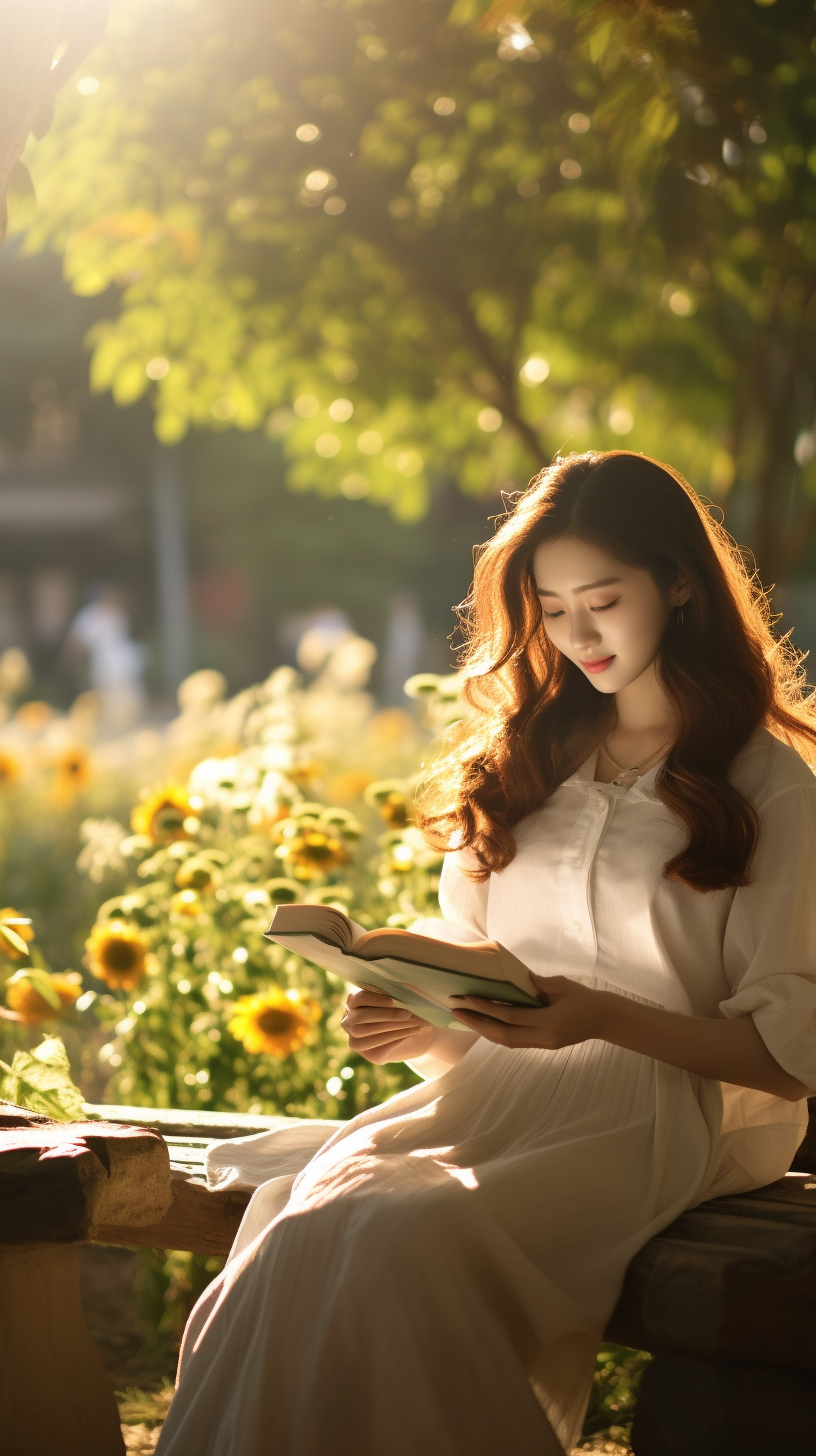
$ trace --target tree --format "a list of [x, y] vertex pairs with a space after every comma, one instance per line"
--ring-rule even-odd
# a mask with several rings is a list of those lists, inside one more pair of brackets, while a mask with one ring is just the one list
[[104, 32], [108, 0], [7, 0], [0, 12], [0, 244], [5, 236], [7, 225], [7, 195], [10, 191], [25, 213], [34, 197], [30, 176], [20, 159], [30, 132], [41, 138], [52, 124], [54, 99], [87, 54], [98, 43]]
[[89, 78], [60, 106], [57, 126], [31, 153], [41, 200], [27, 246], [64, 249], [66, 274], [79, 293], [111, 292], [112, 317], [93, 330], [92, 382], [125, 405], [150, 390], [160, 439], [177, 441], [188, 427], [265, 429], [284, 438], [292, 486], [387, 501], [406, 519], [422, 512], [433, 475], [451, 473], [468, 492], [518, 484], [560, 448], [624, 445], [671, 459], [728, 508], [758, 549], [766, 579], [793, 566], [816, 525], [812, 380], [816, 337], [816, 131], [812, 7], [803, 0], [696, 0], [688, 10], [647, 0], [539, 0], [520, 18], [480, 0], [265, 0], [121, 0]]

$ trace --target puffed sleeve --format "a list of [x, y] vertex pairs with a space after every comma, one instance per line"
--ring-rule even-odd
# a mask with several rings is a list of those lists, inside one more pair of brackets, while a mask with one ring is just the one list
[[784, 1070], [811, 1089], [816, 1089], [816, 780], [813, 786], [800, 784], [781, 791], [760, 809], [760, 838], [752, 867], [750, 885], [736, 890], [724, 937], [724, 970], [733, 994], [719, 1005], [727, 1018], [750, 1014], [768, 1049]]
[[413, 931], [440, 939], [462, 943], [487, 939], [486, 919], [488, 891], [488, 882], [475, 882], [463, 871], [478, 863], [469, 851], [449, 852], [445, 857], [440, 883], [439, 900], [444, 919], [424, 917], [410, 926]]

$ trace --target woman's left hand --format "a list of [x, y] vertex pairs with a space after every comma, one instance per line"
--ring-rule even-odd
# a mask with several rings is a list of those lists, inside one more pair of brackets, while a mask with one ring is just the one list
[[486, 1039], [510, 1047], [538, 1047], [556, 1049], [592, 1039], [602, 1039], [611, 1010], [612, 994], [591, 988], [562, 976], [544, 977], [530, 973], [537, 991], [547, 998], [549, 1004], [540, 1008], [501, 1005], [486, 998], [465, 996], [455, 998], [456, 1008], [453, 1013], [463, 1024]]

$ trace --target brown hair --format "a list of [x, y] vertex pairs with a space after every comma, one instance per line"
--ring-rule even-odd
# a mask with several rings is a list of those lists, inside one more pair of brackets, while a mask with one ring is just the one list
[[545, 632], [532, 567], [532, 555], [540, 543], [568, 535], [601, 546], [626, 565], [647, 569], [663, 591], [682, 576], [691, 588], [681, 626], [673, 612], [660, 649], [656, 669], [678, 719], [677, 735], [655, 780], [655, 793], [688, 830], [686, 846], [665, 865], [665, 875], [702, 891], [746, 884], [759, 829], [754, 804], [727, 779], [730, 765], [757, 726], [762, 724], [812, 762], [816, 759], [816, 700], [806, 695], [800, 656], [786, 639], [773, 638], [768, 600], [731, 537], [705, 508], [679, 473], [641, 454], [615, 451], [569, 455], [541, 472], [515, 502], [490, 541], [479, 550], [471, 595], [459, 610], [467, 644], [462, 663], [466, 698], [476, 712], [460, 726], [427, 776], [420, 793], [419, 822], [427, 838], [439, 848], [470, 847], [481, 867], [471, 873], [480, 880], [508, 865], [516, 853], [512, 828], [541, 805], [590, 754], [615, 722], [614, 698], [597, 692], [579, 669], [553, 646]]

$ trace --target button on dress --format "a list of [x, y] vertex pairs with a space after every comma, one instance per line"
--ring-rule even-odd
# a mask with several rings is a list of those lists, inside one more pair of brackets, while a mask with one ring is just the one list
[[[554, 1051], [504, 1048], [479, 1038], [458, 1064], [344, 1124], [311, 1123], [219, 1146], [211, 1156], [210, 1180], [256, 1187], [226, 1268], [199, 1300], [185, 1333], [177, 1392], [159, 1442], [159, 1456], [418, 1456], [557, 1456], [579, 1437], [597, 1349], [631, 1258], [653, 1235], [702, 1199], [761, 1186], [786, 1172], [807, 1125], [807, 1105], [720, 1083], [597, 1040]], [[757, 806], [761, 832], [748, 887], [703, 893], [664, 879], [663, 866], [684, 844], [684, 829], [654, 793], [658, 764], [629, 789], [594, 781], [596, 753], [514, 831], [518, 852], [510, 865], [480, 885], [467, 877], [468, 853], [447, 856], [440, 893], [444, 922], [425, 921], [415, 928], [456, 940], [495, 938], [539, 974], [559, 974], [679, 1013], [706, 1016], [750, 1016], [778, 1063], [809, 1087], [816, 1087], [816, 777], [794, 750], [759, 728], [732, 766], [731, 778]]]

